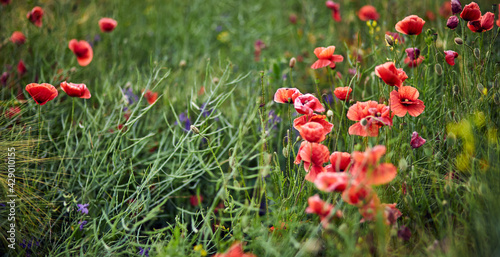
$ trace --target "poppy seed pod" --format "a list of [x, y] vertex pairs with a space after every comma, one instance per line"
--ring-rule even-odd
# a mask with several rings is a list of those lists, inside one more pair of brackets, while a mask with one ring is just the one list
[[440, 64], [436, 64], [435, 67], [435, 71], [440, 77], [442, 74], [442, 66]]
[[196, 126], [192, 125], [190, 126], [190, 130], [194, 132], [196, 134], [200, 134], [200, 132], [198, 128]]
[[360, 123], [362, 126], [366, 126], [368, 122], [367, 121], [364, 117], [363, 119], [361, 119]]
[[478, 59], [480, 59], [480, 52], [479, 48], [475, 48], [474, 51], [474, 56]]
[[294, 68], [294, 67], [296, 63], [296, 58], [292, 57], [289, 62], [289, 66], [290, 68]]
[[458, 45], [462, 45], [463, 44], [463, 40], [460, 38], [458, 37], [454, 39], [454, 42]]

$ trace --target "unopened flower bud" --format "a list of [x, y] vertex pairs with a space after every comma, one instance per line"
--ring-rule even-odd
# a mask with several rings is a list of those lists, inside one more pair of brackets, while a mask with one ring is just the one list
[[458, 37], [454, 39], [454, 42], [458, 45], [462, 45], [463, 44], [463, 40], [459, 37]]
[[328, 117], [332, 117], [333, 115], [333, 111], [332, 110], [328, 110], [326, 114]]
[[446, 26], [451, 29], [453, 30], [457, 27], [459, 23], [459, 19], [455, 16], [450, 16], [447, 21], [447, 22]]
[[185, 67], [187, 63], [186, 62], [185, 60], [181, 60], [179, 64], [179, 65], [181, 68]]
[[440, 77], [442, 74], [442, 66], [440, 64], [436, 64], [435, 67], [435, 71]]
[[212, 80], [212, 81], [214, 84], [218, 84], [219, 82], [219, 78], [218, 77], [214, 77]]
[[292, 57], [289, 62], [289, 66], [290, 68], [294, 68], [294, 67], [296, 63], [296, 58]]
[[282, 153], [285, 158], [288, 158], [288, 147], [285, 147], [282, 149]]
[[474, 51], [474, 56], [478, 59], [480, 59], [480, 52], [479, 48], [475, 48]]
[[394, 40], [392, 36], [387, 34], [386, 33], [385, 38], [386, 44], [389, 46], [393, 46], [394, 44]]
[[360, 122], [360, 123], [362, 126], [366, 126], [368, 123], [366, 119], [364, 117]]
[[198, 128], [196, 126], [192, 125], [190, 126], [190, 130], [194, 132], [195, 134], [199, 134], [200, 132]]

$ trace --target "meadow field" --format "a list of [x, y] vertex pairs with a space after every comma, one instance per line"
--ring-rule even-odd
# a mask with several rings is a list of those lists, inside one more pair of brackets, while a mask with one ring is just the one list
[[493, 0], [463, 1], [344, 0], [328, 1], [289, 0], [219, 1], [146, 0], [142, 1], [97, 0], [0, 0], [0, 256], [204, 256], [227, 257], [305, 256], [500, 256], [500, 107], [500, 5]]

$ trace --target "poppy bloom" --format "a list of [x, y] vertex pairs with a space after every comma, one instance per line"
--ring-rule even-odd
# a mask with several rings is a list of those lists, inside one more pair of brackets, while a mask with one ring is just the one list
[[[460, 15], [461, 18], [466, 21], [471, 21], [478, 20], [481, 16], [481, 12], [479, 7], [477, 3], [473, 2], [471, 2], [471, 3], [465, 6], [462, 11]], [[452, 4], [452, 9], [453, 7], [453, 2]]]
[[445, 59], [448, 64], [452, 66], [455, 65], [455, 60], [458, 56], [458, 53], [455, 52], [451, 50], [446, 50], [448, 51], [444, 51], [445, 55]]
[[478, 33], [487, 31], [492, 29], [494, 25], [494, 14], [490, 12], [487, 12], [477, 20], [473, 21], [469, 21], [467, 25], [470, 30]]
[[2, 86], [6, 86], [7, 84], [8, 79], [10, 75], [8, 72], [4, 72], [4, 74], [3, 72], [0, 78], [0, 82]]
[[301, 95], [296, 98], [294, 102], [294, 107], [298, 113], [310, 115], [312, 115], [314, 111], [320, 113], [325, 111], [324, 107], [323, 106], [318, 99], [311, 94], [304, 94], [306, 95]]
[[312, 142], [317, 143], [321, 142], [326, 139], [326, 134], [328, 134], [328, 131], [325, 135], [325, 128], [320, 123], [314, 122], [308, 122], [302, 126], [301, 125], [301, 129], [300, 134], [303, 139], [309, 142]]
[[328, 66], [333, 70], [336, 66], [335, 62], [342, 62], [344, 58], [343, 57], [342, 55], [334, 55], [335, 47], [336, 46], [330, 46], [326, 48], [324, 47], [319, 47], [314, 50], [314, 54], [316, 55], [319, 60], [318, 60], [310, 66], [313, 69], [317, 69], [322, 68]]
[[11, 3], [11, 0], [0, 0], [0, 3], [3, 5], [7, 5]]
[[42, 26], [42, 19], [44, 12], [42, 8], [38, 6], [35, 6], [31, 11], [27, 13], [27, 17], [35, 26], [40, 27]]
[[72, 39], [69, 43], [68, 48], [76, 55], [77, 59], [78, 62], [80, 66], [87, 66], [92, 60], [93, 56], [93, 52], [92, 48], [88, 42], [83, 40], [79, 41], [75, 40], [77, 39]]
[[360, 182], [367, 185], [380, 185], [385, 184], [391, 181], [396, 177], [397, 173], [397, 169], [393, 164], [389, 163], [385, 163], [379, 164], [380, 159], [386, 152], [386, 147], [382, 145], [378, 145], [372, 148], [368, 148], [365, 152], [356, 151], [352, 153], [352, 157], [354, 161], [352, 168], [350, 168], [350, 172], [356, 181]]
[[330, 155], [329, 159], [331, 164], [325, 167], [326, 168], [328, 172], [341, 172], [345, 171], [351, 162], [352, 161], [351, 156], [349, 153], [345, 152], [334, 152]]
[[192, 206], [196, 206], [200, 205], [203, 200], [203, 198], [200, 194], [200, 196], [192, 195], [190, 198], [190, 203]]
[[50, 84], [46, 83], [39, 84], [35, 83], [32, 83], [27, 85], [25, 89], [26, 89], [31, 96], [32, 96], [36, 103], [40, 105], [44, 105], [49, 101], [53, 100], [58, 94], [58, 92], [56, 88]]
[[294, 163], [299, 165], [302, 160], [304, 163], [304, 170], [309, 171], [305, 178], [307, 180], [313, 182], [316, 178], [317, 174], [321, 173], [325, 171], [323, 164], [328, 161], [329, 153], [328, 148], [324, 145], [316, 143], [311, 143], [303, 140], [299, 149], [296, 159]]
[[450, 16], [448, 20], [447, 19], [447, 23], [446, 26], [451, 29], [453, 30], [454, 29], [458, 26], [459, 22], [459, 19], [455, 16]]
[[377, 136], [379, 132], [379, 128], [385, 125], [392, 126], [392, 119], [393, 115], [391, 115], [389, 107], [383, 104], [379, 104], [375, 101], [371, 101], [364, 102], [358, 102], [349, 108], [347, 115], [348, 118], [353, 121], [360, 121], [352, 125], [349, 129], [349, 135], [357, 135], [365, 137], [368, 136], [373, 137]]
[[435, 14], [431, 11], [429, 10], [427, 11], [426, 12], [426, 16], [429, 20], [434, 21], [436, 17], [435, 18]]
[[425, 139], [420, 136], [419, 135], [415, 130], [412, 134], [412, 135], [410, 143], [411, 147], [414, 149], [421, 147], [426, 141]]
[[25, 43], [26, 39], [25, 35], [22, 32], [18, 31], [14, 31], [10, 38], [10, 41], [14, 43], [14, 44], [21, 45]]
[[336, 22], [340, 22], [341, 21], [340, 10], [340, 6], [339, 4], [332, 1], [327, 1], [326, 4], [327, 8], [331, 9], [332, 13], [332, 17]]
[[302, 95], [298, 89], [294, 88], [279, 88], [276, 92], [274, 96], [274, 101], [277, 103], [286, 103], [293, 104], [295, 100], [298, 96]]
[[23, 61], [21, 60], [20, 60], [17, 67], [17, 71], [19, 75], [19, 76], [23, 76], [27, 71], [26, 67]]
[[90, 99], [91, 95], [88, 89], [85, 84], [80, 84], [68, 83], [65, 81], [60, 84], [61, 89], [70, 96], [73, 97], [77, 97], [85, 99]]
[[390, 93], [390, 100], [391, 108], [393, 112], [396, 116], [403, 117], [408, 113], [410, 115], [415, 117], [420, 115], [424, 111], [425, 107], [424, 102], [418, 99], [419, 93], [417, 89], [413, 87], [409, 86], [402, 86], [396, 92], [395, 90]]
[[358, 13], [358, 16], [360, 20], [364, 21], [373, 20], [377, 20], [379, 19], [379, 15], [375, 7], [371, 5], [366, 5], [362, 7], [361, 8]]
[[425, 23], [425, 21], [416, 15], [410, 15], [405, 18], [397, 23], [395, 27], [396, 31], [408, 35], [419, 35], [422, 31], [422, 29]]
[[407, 56], [404, 61], [404, 63], [408, 65], [408, 67], [412, 68], [416, 67], [420, 64], [421, 64], [424, 59], [424, 57], [422, 56], [420, 56], [420, 50], [417, 48], [407, 48], [406, 50]]
[[373, 197], [377, 197], [371, 186], [361, 183], [355, 180], [351, 180], [350, 183], [347, 188], [343, 191], [342, 196], [343, 200], [349, 204], [352, 205], [360, 207], [364, 205], [370, 201]]
[[462, 6], [460, 1], [458, 0], [451, 0], [451, 11], [453, 15], [457, 14], [462, 12]]
[[241, 243], [235, 242], [226, 253], [218, 253], [213, 256], [215, 257], [256, 257], [256, 255], [249, 253], [244, 253]]
[[151, 105], [152, 104], [156, 101], [158, 97], [158, 93], [156, 92], [150, 91], [152, 90], [147, 90], [144, 94], [144, 96], [149, 104]]
[[392, 62], [386, 62], [385, 64], [379, 65], [375, 67], [375, 74], [379, 77], [387, 84], [391, 86], [395, 86], [398, 87], [402, 86], [403, 83], [408, 77], [402, 68], [398, 69], [396, 68], [394, 63]]
[[337, 87], [334, 91], [334, 93], [337, 98], [342, 101], [347, 100], [352, 92], [352, 88], [348, 87]]
[[111, 32], [114, 30], [117, 25], [117, 21], [111, 18], [101, 18], [98, 23], [101, 30], [101, 31], [106, 33]]
[[332, 192], [334, 191], [339, 192], [343, 192], [346, 188], [349, 182], [349, 176], [347, 173], [327, 172], [323, 172], [318, 175], [314, 181], [315, 184], [318, 189], [325, 192]]
[[[308, 198], [308, 206], [305, 211], [310, 214], [317, 214], [320, 218], [321, 224], [322, 222], [323, 227], [327, 227], [328, 223], [328, 219], [332, 212], [334, 208], [334, 206], [325, 202], [321, 200], [319, 196], [317, 194]], [[335, 214], [335, 215], [338, 219], [342, 217], [342, 213], [338, 210]]]
[[443, 17], [445, 18], [451, 15], [452, 13], [452, 3], [451, 5], [450, 1], [444, 1], [439, 10], [439, 14]]
[[15, 116], [19, 115], [21, 111], [20, 107], [18, 106], [14, 106], [16, 107], [11, 107], [5, 111], [5, 116], [10, 119], [11, 119]]
[[333, 124], [332, 124], [327, 121], [326, 120], [326, 116], [324, 115], [304, 115], [294, 119], [293, 124], [293, 126], [300, 134], [302, 130], [302, 126], [303, 126], [308, 123], [311, 122], [317, 123], [322, 125], [323, 129], [322, 133], [326, 135], [326, 134], [330, 133], [333, 127]]

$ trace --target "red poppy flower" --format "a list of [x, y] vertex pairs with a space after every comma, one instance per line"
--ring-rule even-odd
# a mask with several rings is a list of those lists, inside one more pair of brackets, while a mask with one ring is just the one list
[[349, 129], [349, 135], [357, 135], [365, 137], [368, 136], [373, 137], [377, 136], [379, 132], [379, 128], [385, 125], [392, 126], [392, 120], [393, 114], [391, 115], [389, 107], [383, 104], [379, 104], [375, 101], [369, 101], [365, 102], [358, 102], [349, 108], [347, 115], [348, 119], [355, 121], [360, 121], [352, 125]]
[[326, 134], [324, 133], [325, 129], [320, 123], [314, 122], [309, 122], [300, 127], [302, 128], [301, 129], [300, 134], [303, 139], [309, 142], [312, 142], [317, 143], [321, 142], [326, 139]]
[[361, 8], [358, 13], [358, 16], [360, 20], [364, 21], [373, 20], [377, 20], [379, 19], [379, 15], [375, 7], [371, 5], [366, 5], [362, 7]]
[[335, 62], [342, 62], [343, 60], [343, 56], [341, 55], [334, 55], [335, 50], [335, 46], [330, 46], [326, 48], [322, 47], [319, 47], [314, 50], [314, 54], [316, 55], [319, 60], [318, 60], [314, 63], [311, 66], [312, 69], [317, 69], [322, 68], [328, 66], [333, 70], [336, 66]]
[[18, 31], [14, 31], [10, 38], [10, 41], [14, 43], [14, 44], [21, 45], [25, 43], [26, 39], [25, 35], [22, 32]]
[[21, 60], [20, 60], [17, 66], [17, 71], [19, 75], [19, 76], [23, 76], [27, 71], [26, 67], [23, 61]]
[[298, 113], [310, 115], [312, 115], [314, 111], [320, 113], [325, 111], [324, 107], [323, 106], [317, 98], [310, 94], [305, 94], [297, 97], [294, 101], [294, 107]]
[[451, 29], [453, 30], [454, 29], [458, 26], [459, 22], [459, 19], [455, 16], [450, 16], [448, 20], [447, 19], [447, 23], [446, 26]]
[[324, 168], [326, 168], [328, 172], [341, 172], [345, 171], [351, 162], [352, 161], [351, 156], [349, 153], [345, 152], [334, 152], [330, 155], [329, 159], [331, 164], [331, 166], [329, 165]]
[[426, 12], [426, 16], [430, 21], [434, 21], [436, 17], [435, 16], [435, 15], [432, 11], [428, 10]]
[[117, 25], [117, 21], [111, 18], [101, 18], [98, 23], [101, 30], [101, 31], [106, 33], [111, 32], [114, 30]]
[[307, 181], [315, 181], [317, 174], [321, 173], [325, 171], [323, 164], [328, 161], [329, 153], [328, 148], [324, 145], [316, 143], [311, 143], [303, 140], [299, 149], [296, 159], [294, 163], [299, 165], [302, 160], [304, 163], [304, 169], [310, 172], [306, 176]]
[[412, 134], [411, 140], [410, 143], [411, 147], [414, 149], [421, 147], [424, 143], [425, 145], [426, 140], [420, 136], [419, 135], [415, 130]]
[[16, 107], [11, 107], [5, 111], [5, 116], [10, 119], [11, 119], [15, 116], [19, 115], [21, 111], [20, 107], [18, 106], [14, 106]]
[[332, 1], [327, 1], [326, 4], [327, 8], [331, 9], [332, 13], [332, 17], [336, 22], [340, 22], [341, 21], [340, 10], [340, 6], [339, 4]]
[[452, 13], [452, 5], [450, 1], [444, 1], [439, 10], [439, 14], [443, 17], [445, 18], [451, 15]]
[[396, 68], [394, 63], [392, 62], [387, 62], [383, 64], [375, 67], [375, 74], [383, 80], [387, 85], [399, 87], [402, 86], [403, 83], [408, 77], [402, 68], [398, 69]]
[[360, 207], [364, 205], [370, 201], [373, 197], [377, 197], [371, 186], [366, 185], [355, 180], [351, 180], [350, 183], [347, 188], [343, 191], [342, 196], [343, 200], [349, 204]]
[[465, 6], [462, 11], [460, 15], [461, 18], [466, 21], [471, 21], [478, 20], [481, 16], [481, 12], [479, 7], [477, 3], [473, 2], [471, 2], [471, 3]]
[[0, 0], [0, 3], [3, 5], [7, 5], [11, 3], [11, 0]]
[[419, 93], [417, 89], [413, 87], [409, 86], [401, 86], [398, 91], [393, 90], [390, 94], [390, 100], [391, 108], [393, 112], [396, 116], [403, 117], [408, 113], [410, 115], [415, 117], [420, 115], [424, 111], [425, 107], [424, 102], [418, 99]]
[[149, 104], [151, 105], [156, 102], [156, 101], [158, 97], [158, 93], [156, 92], [150, 91], [152, 90], [147, 90], [144, 95], [144, 96]]
[[416, 15], [410, 15], [397, 23], [395, 27], [396, 31], [408, 35], [419, 35], [422, 31], [422, 29], [425, 23], [425, 21]]
[[302, 95], [298, 89], [294, 88], [279, 88], [276, 92], [274, 96], [274, 101], [278, 103], [286, 103], [293, 104], [295, 100], [298, 96]]
[[380, 159], [384, 155], [386, 151], [386, 147], [382, 145], [378, 145], [372, 148], [368, 148], [365, 152], [354, 151], [352, 155], [354, 163], [351, 169], [350, 167], [350, 172], [355, 180], [361, 183], [368, 185], [380, 185], [388, 183], [396, 177], [397, 173], [397, 169], [393, 164], [389, 163], [385, 163], [379, 164]]
[[35, 6], [31, 11], [27, 13], [27, 17], [35, 26], [40, 27], [42, 26], [42, 19], [44, 12], [42, 8], [38, 6]]
[[458, 56], [458, 53], [455, 52], [451, 50], [446, 50], [448, 51], [444, 51], [445, 55], [445, 59], [448, 64], [452, 66], [456, 65], [455, 64], [455, 60]]
[[58, 94], [58, 92], [56, 88], [50, 84], [46, 83], [39, 84], [35, 83], [32, 83], [27, 85], [25, 89], [26, 89], [31, 96], [32, 96], [36, 103], [40, 105], [44, 105], [49, 101], [53, 100]]
[[203, 200], [203, 197], [200, 195], [201, 196], [193, 195], [190, 198], [190, 203], [192, 206], [196, 206], [200, 205]]
[[325, 192], [343, 192], [346, 188], [349, 182], [349, 176], [347, 173], [329, 172], [323, 172], [318, 175], [314, 181], [315, 184], [318, 189]]
[[[328, 219], [332, 212], [334, 208], [334, 206], [325, 202], [321, 200], [319, 196], [317, 194], [308, 198], [308, 206], [305, 211], [310, 214], [314, 214], [318, 215], [323, 226], [323, 227], [327, 227], [328, 223]], [[342, 212], [338, 211], [335, 213], [335, 217], [340, 218], [342, 217]]]
[[80, 84], [68, 83], [65, 81], [60, 84], [61, 89], [70, 96], [73, 97], [77, 97], [85, 99], [90, 99], [91, 95], [88, 89], [85, 84]]
[[256, 255], [249, 253], [244, 253], [241, 243], [235, 242], [226, 253], [218, 253], [213, 256], [215, 257], [257, 257]]
[[408, 67], [412, 68], [416, 67], [420, 64], [421, 64], [424, 59], [424, 57], [422, 56], [420, 56], [420, 50], [417, 48], [407, 48], [406, 50], [407, 56], [404, 61], [404, 63], [408, 65]]
[[337, 87], [334, 91], [335, 96], [340, 100], [343, 101], [347, 100], [352, 92], [352, 88], [348, 87]]
[[451, 10], [453, 15], [457, 14], [462, 12], [462, 6], [459, 0], [451, 0]]
[[93, 57], [93, 52], [92, 48], [88, 42], [83, 40], [79, 41], [75, 40], [77, 39], [72, 39], [69, 43], [68, 48], [76, 55], [77, 59], [78, 62], [80, 66], [86, 66], [92, 61]]
[[467, 25], [470, 30], [478, 33], [487, 31], [492, 29], [494, 25], [495, 21], [494, 20], [494, 14], [490, 12], [487, 12], [477, 20], [473, 21], [469, 21]]
[[293, 124], [293, 126], [300, 134], [302, 130], [302, 126], [310, 122], [318, 123], [322, 125], [323, 129], [322, 133], [326, 135], [326, 134], [330, 133], [333, 127], [333, 124], [332, 124], [327, 121], [326, 120], [326, 116], [324, 115], [304, 115], [294, 119]]
[[401, 211], [397, 208], [396, 207], [396, 203], [392, 203], [394, 204], [381, 204], [381, 207], [384, 213], [383, 214], [384, 219], [386, 224], [388, 225], [392, 225], [396, 224], [397, 219], [402, 216], [402, 215]]

